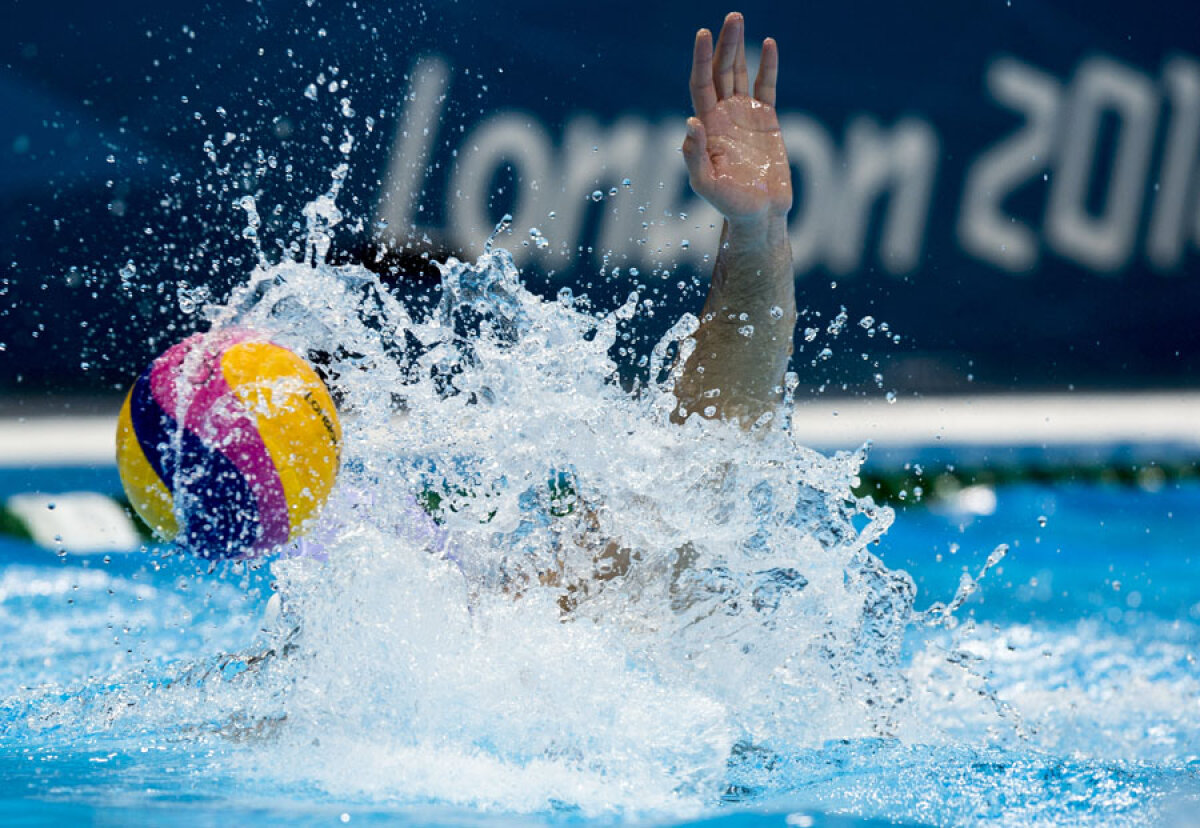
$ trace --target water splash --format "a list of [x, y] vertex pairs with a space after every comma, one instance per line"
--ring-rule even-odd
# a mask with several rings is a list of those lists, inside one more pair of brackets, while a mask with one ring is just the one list
[[524, 289], [509, 252], [492, 244], [476, 263], [445, 261], [440, 302], [428, 312], [403, 305], [365, 268], [327, 265], [343, 167], [329, 191], [310, 205], [304, 259], [259, 266], [226, 303], [205, 310], [214, 328], [251, 327], [306, 355], [330, 382], [345, 423], [344, 468], [337, 491], [312, 538], [269, 567], [281, 601], [260, 643], [217, 666], [201, 661], [124, 709], [105, 708], [106, 719], [192, 721], [197, 732], [243, 724], [270, 774], [345, 794], [385, 795], [402, 787], [415, 797], [535, 811], [573, 791], [571, 805], [597, 814], [613, 807], [684, 812], [714, 801], [724, 789], [730, 757], [746, 750], [788, 752], [835, 738], [891, 736], [902, 716], [907, 681], [900, 665], [904, 632], [913, 617], [911, 580], [888, 570], [866, 549], [892, 521], [891, 511], [850, 493], [862, 453], [822, 456], [802, 446], [781, 426], [765, 425], [753, 433], [696, 418], [680, 427], [669, 422], [677, 364], [669, 354], [685, 350], [697, 320], [686, 314], [652, 351], [651, 380], [634, 395], [621, 387], [610, 352], [641, 306], [636, 293], [614, 310], [590, 313], [574, 297], [545, 302]]
[[[644, 306], [637, 291], [615, 309], [597, 311], [568, 292], [546, 302], [525, 289], [509, 252], [495, 244], [512, 220], [501, 221], [478, 262], [441, 262], [441, 294], [436, 306], [405, 305], [364, 267], [328, 264], [334, 229], [345, 219], [336, 202], [349, 167], [334, 169], [330, 189], [307, 206], [303, 254], [270, 266], [263, 257], [254, 198], [240, 199], [259, 264], [228, 300], [202, 309], [213, 330], [251, 328], [306, 356], [326, 379], [340, 406], [345, 436], [339, 486], [312, 535], [269, 565], [275, 591], [258, 640], [219, 658], [205, 655], [160, 677], [80, 696], [69, 709], [49, 703], [38, 714], [92, 732], [167, 732], [246, 745], [241, 772], [346, 796], [438, 802], [530, 811], [567, 807], [589, 813], [698, 812], [726, 794], [740, 770], [844, 739], [889, 740], [921, 729], [903, 646], [913, 623], [936, 616], [945, 623], [969, 595], [973, 580], [946, 606], [915, 614], [913, 581], [888, 569], [869, 550], [894, 519], [891, 510], [852, 493], [866, 450], [826, 457], [799, 444], [782, 417], [766, 418], [751, 432], [699, 418], [673, 425], [674, 387], [698, 322], [684, 314], [648, 354], [649, 379], [633, 393], [622, 387], [611, 354]], [[788, 405], [798, 380], [788, 375]]]
[[[329, 363], [330, 375], [355, 378], [358, 388], [343, 387], [349, 410], [358, 412], [344, 485], [372, 494], [344, 523], [355, 528], [332, 542], [325, 564], [295, 558], [274, 565], [289, 620], [298, 626], [313, 683], [299, 706], [322, 734], [352, 709], [359, 723], [346, 743], [374, 743], [381, 755], [460, 732], [455, 749], [507, 767], [553, 756], [561, 771], [604, 780], [605, 798], [614, 783], [638, 790], [641, 806], [684, 792], [701, 800], [719, 790], [728, 758], [737, 744], [784, 751], [835, 737], [889, 733], [905, 680], [896, 665], [914, 591], [906, 576], [888, 572], [865, 549], [891, 519], [891, 513], [849, 493], [861, 456], [823, 457], [798, 445], [785, 430], [767, 430], [753, 439], [717, 423], [669, 424], [671, 377], [633, 398], [618, 386], [609, 352], [638, 298], [607, 314], [589, 315], [563, 303], [544, 303], [523, 289], [506, 250], [491, 249], [474, 266], [452, 260], [443, 265], [443, 300], [426, 320], [387, 314], [377, 328], [407, 345], [402, 355], [372, 342], [374, 329], [351, 331], [323, 322], [333, 336], [308, 347], [353, 342], [354, 366]], [[361, 271], [293, 268], [255, 308], [272, 309], [255, 323], [268, 325], [277, 307], [340, 292], [304, 281], [373, 283]], [[449, 505], [437, 514], [447, 538], [440, 552], [404, 542], [395, 528], [413, 515], [413, 493], [432, 490]], [[372, 693], [385, 689], [406, 700], [395, 713], [394, 727], [379, 729]], [[572, 502], [556, 510], [552, 480], [568, 480]], [[684, 337], [695, 322], [685, 317], [671, 339]], [[354, 319], [353, 307], [334, 308], [333, 317]], [[363, 627], [378, 631], [364, 648]], [[361, 616], [347, 618], [347, 600]]]
[[[151, 749], [166, 772], [188, 766], [216, 797], [223, 779], [261, 791], [398, 808], [426, 802], [524, 813], [678, 817], [700, 814], [722, 802], [764, 802], [781, 795], [825, 810], [935, 821], [1066, 818], [1081, 806], [1116, 819], [1146, 818], [1179, 776], [1170, 763], [1155, 777], [1138, 762], [1179, 758], [1196, 732], [1195, 716], [1167, 730], [1158, 721], [1196, 696], [1195, 676], [1178, 666], [1190, 651], [1189, 631], [1153, 630], [1143, 646], [1086, 627], [1064, 631], [958, 623], [958, 612], [1005, 550], [1000, 546], [948, 601], [916, 613], [913, 581], [870, 554], [893, 520], [892, 512], [851, 493], [866, 450], [825, 457], [802, 446], [779, 417], [750, 433], [699, 419], [672, 425], [673, 383], [697, 321], [685, 314], [648, 354], [649, 379], [632, 393], [619, 384], [611, 355], [642, 306], [636, 292], [617, 308], [596, 311], [569, 291], [547, 302], [526, 291], [507, 251], [494, 245], [477, 262], [445, 261], [439, 302], [407, 305], [362, 267], [328, 265], [312, 243], [303, 259], [259, 266], [226, 302], [202, 309], [214, 330], [250, 326], [305, 355], [328, 379], [344, 415], [346, 468], [319, 525], [305, 541], [255, 572], [242, 563], [207, 576], [179, 570], [188, 559], [150, 559], [181, 574], [153, 580], [84, 570], [49, 581], [16, 573], [0, 587], [25, 604], [10, 609], [45, 635], [22, 637], [21, 663], [37, 663], [65, 621], [80, 641], [127, 603], [134, 628], [166, 623], [180, 635], [129, 648], [81, 647], [88, 678], [71, 683], [48, 667], [9, 687], [0, 706], [0, 735], [54, 755], [65, 733], [74, 751], [97, 749], [96, 762]], [[1086, 712], [1096, 691], [1117, 699], [1129, 673], [1148, 659], [1156, 668], [1136, 715], [1127, 705], [1104, 717]], [[87, 614], [41, 616], [34, 589], [90, 597]], [[1088, 761], [1086, 751], [1116, 744], [1118, 757]]]
[[[305, 260], [313, 265], [325, 262], [333, 240], [333, 228], [342, 222], [343, 215], [336, 202], [349, 170], [349, 163], [340, 163], [331, 173], [331, 186], [329, 191], [305, 205], [302, 211], [306, 221], [307, 232], [305, 252]], [[348, 148], [344, 154], [348, 154]]]

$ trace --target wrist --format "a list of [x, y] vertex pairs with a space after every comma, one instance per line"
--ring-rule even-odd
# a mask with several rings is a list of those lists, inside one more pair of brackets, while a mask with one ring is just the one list
[[[705, 309], [724, 319], [733, 311], [735, 320], [744, 312], [756, 316], [756, 324], [778, 324], [795, 325], [795, 291], [792, 253], [785, 215], [763, 215], [751, 217], [730, 218], [726, 220]], [[780, 317], [768, 313], [776, 306], [783, 312]]]
[[727, 246], [745, 253], [779, 251], [790, 248], [786, 213], [779, 214], [767, 212], [752, 216], [726, 217], [723, 241]]

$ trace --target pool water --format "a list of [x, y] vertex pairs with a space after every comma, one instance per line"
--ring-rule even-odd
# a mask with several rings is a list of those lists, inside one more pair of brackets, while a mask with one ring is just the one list
[[[1093, 485], [1015, 486], [995, 490], [995, 511], [984, 515], [959, 512], [946, 503], [905, 508], [878, 549], [884, 562], [911, 572], [919, 588], [918, 607], [954, 594], [962, 571], [977, 572], [997, 541], [1011, 548], [966, 602], [955, 630], [913, 628], [905, 645], [908, 673], [929, 704], [941, 704], [940, 722], [959, 716], [960, 739], [923, 744], [919, 734], [901, 738], [835, 740], [787, 755], [734, 751], [723, 790], [677, 816], [740, 824], [779, 824], [799, 814], [819, 824], [838, 824], [829, 814], [912, 822], [1048, 822], [1147, 823], [1183, 819], [1200, 797], [1200, 581], [1195, 567], [1200, 531], [1200, 484], [1174, 484], [1157, 491]], [[262, 724], [232, 721], [147, 728], [144, 723], [106, 727], [116, 705], [184, 705], [180, 698], [155, 698], [156, 686], [202, 682], [242, 668], [219, 654], [253, 652], [270, 589], [267, 570], [206, 573], [193, 562], [150, 550], [102, 558], [54, 554], [11, 539], [0, 543], [0, 683], [2, 811], [6, 819], [122, 821], [148, 817], [201, 825], [228, 819], [324, 823], [339, 819], [458, 823], [506, 811], [477, 811], [401, 787], [385, 795], [333, 795], [318, 782], [282, 781], [257, 763]], [[584, 813], [564, 801], [533, 809], [531, 815], [550, 822], [638, 815], [630, 803]], [[962, 652], [984, 695], [955, 698], [965, 688], [932, 653], [952, 649]], [[55, 482], [65, 489], [116, 485], [115, 469], [55, 471]], [[985, 728], [1012, 728], [1004, 745], [980, 743], [976, 727], [993, 703], [1005, 711]], [[21, 475], [4, 479], [11, 492]]]
[[[526, 291], [507, 252], [489, 249], [475, 265], [448, 260], [436, 308], [406, 307], [363, 268], [322, 263], [336, 186], [310, 225], [309, 260], [260, 265], [225, 303], [204, 309], [211, 327], [245, 326], [320, 362], [338, 396], [345, 432], [339, 485], [307, 542], [269, 560], [212, 564], [162, 548], [85, 556], [5, 541], [0, 548], [0, 743], [5, 816], [32, 820], [311, 821], [641, 821], [994, 823], [1037, 822], [1147, 823], [1181, 821], [1200, 796], [1199, 580], [1194, 573], [1200, 484], [1173, 482], [1157, 490], [1072, 485], [963, 490], [932, 503], [894, 509], [855, 494], [864, 452], [815, 453], [787, 429], [766, 423], [752, 436], [724, 422], [671, 423], [675, 358], [697, 323], [686, 314], [648, 355], [648, 379], [635, 395], [617, 384], [610, 352], [628, 340], [629, 321], [655, 304], [636, 293], [617, 309], [599, 310], [566, 294], [547, 302]], [[112, 469], [7, 473], [0, 481], [11, 491], [118, 490]], [[435, 523], [414, 498], [430, 488], [448, 498]]]

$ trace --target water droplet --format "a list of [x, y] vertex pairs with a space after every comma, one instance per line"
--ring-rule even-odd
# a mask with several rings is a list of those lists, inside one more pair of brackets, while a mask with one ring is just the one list
[[181, 280], [176, 283], [178, 305], [182, 313], [190, 315], [195, 313], [210, 297], [210, 291], [208, 286], [203, 284], [194, 286], [190, 286], [187, 282]]
[[316, 100], [318, 95], [318, 88], [315, 84], [311, 83], [305, 88], [304, 95], [305, 97], [311, 100]]
[[137, 273], [137, 268], [133, 261], [129, 260], [124, 266], [120, 268], [119, 273], [122, 288], [126, 290], [131, 289], [133, 280]]
[[888, 404], [893, 404], [896, 402], [897, 396], [894, 391], [890, 391], [886, 393], [885, 398]]
[[827, 328], [827, 333], [836, 337], [841, 333], [848, 319], [846, 308], [843, 306], [838, 314], [830, 323]]
[[545, 249], [549, 247], [549, 242], [537, 227], [531, 227], [529, 230], [529, 235], [538, 249]]
[[628, 188], [632, 186], [632, 182], [630, 178], [624, 178], [621, 183], [624, 187]]
[[591, 200], [595, 202], [600, 202], [604, 196], [601, 190], [594, 190], [591, 194]]
[[769, 313], [770, 317], [775, 320], [778, 320], [782, 318], [784, 314], [782, 307], [777, 305], [775, 305], [770, 308]]
[[1037, 519], [1038, 526], [1044, 528], [1047, 524], [1048, 520], [1045, 515], [1040, 515]]
[[751, 338], [754, 334], [755, 329], [753, 325], [748, 324], [738, 328], [738, 333], [743, 336], [747, 338]]
[[506, 213], [495, 227], [485, 244], [485, 252], [490, 253], [496, 239], [501, 233], [510, 231], [513, 220], [513, 215]]
[[716, 406], [711, 405], [707, 406], [703, 409], [703, 415], [707, 418], [712, 418], [716, 416], [717, 410]]
[[868, 315], [860, 319], [858, 325], [863, 328], [866, 329], [872, 328], [875, 322], [874, 317]]

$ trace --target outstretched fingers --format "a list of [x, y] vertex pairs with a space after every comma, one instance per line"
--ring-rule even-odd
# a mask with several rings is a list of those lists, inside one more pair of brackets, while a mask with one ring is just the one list
[[[725, 99], [735, 94], [735, 70], [739, 49], [742, 44], [743, 17], [738, 13], [734, 12], [726, 16], [716, 44], [713, 72], [713, 80], [718, 99]], [[744, 72], [744, 56], [743, 52], [743, 74]]]
[[736, 49], [734, 67], [734, 95], [749, 95], [749, 85], [744, 42], [744, 36], [738, 36], [736, 40]]
[[[725, 19], [714, 48], [711, 32], [702, 28], [696, 35], [690, 84], [693, 107], [697, 115], [702, 118], [722, 100], [735, 95], [746, 95], [750, 93], [744, 41], [744, 19], [739, 12], [731, 12]], [[778, 64], [778, 52], [775, 40], [768, 38], [764, 43], [759, 71], [755, 81], [754, 94], [757, 99], [773, 106], [775, 102], [775, 92]]]
[[774, 107], [776, 103], [776, 89], [779, 60], [777, 42], [772, 38], [766, 38], [763, 43], [759, 69], [755, 82], [754, 97], [763, 103]]
[[690, 91], [694, 112], [700, 118], [704, 118], [706, 114], [716, 107], [718, 100], [713, 81], [713, 47], [711, 31], [701, 28], [697, 33], [694, 44], [692, 69], [690, 80]]

